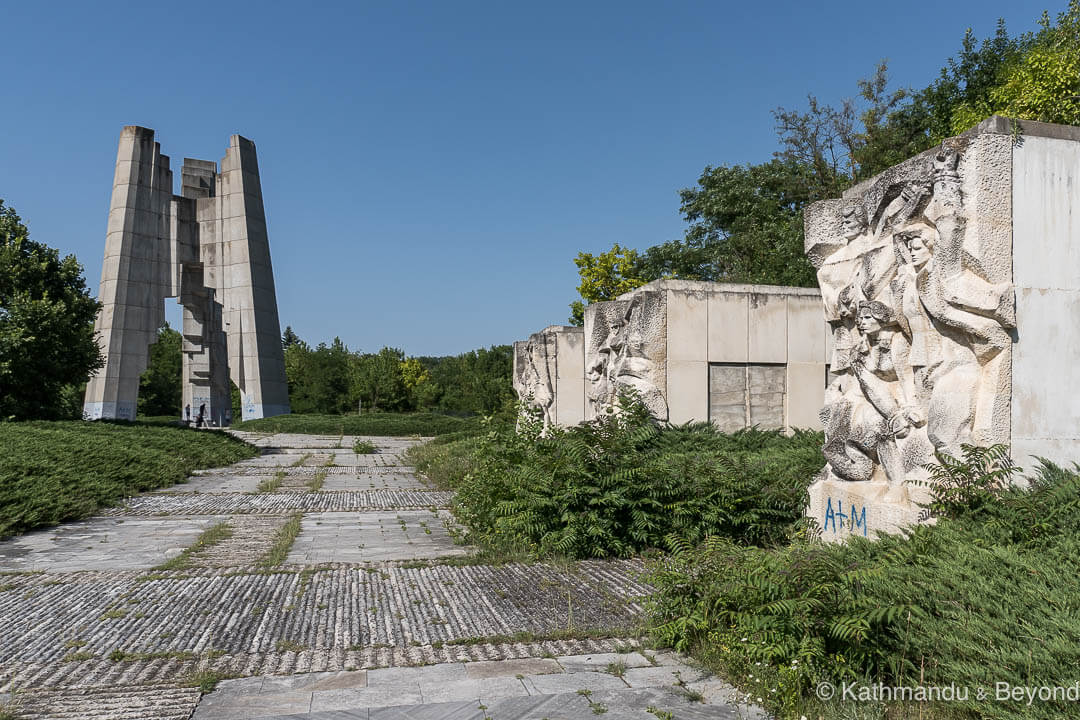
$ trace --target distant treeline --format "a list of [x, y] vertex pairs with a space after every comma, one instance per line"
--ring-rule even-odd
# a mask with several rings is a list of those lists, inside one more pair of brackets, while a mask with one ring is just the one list
[[328, 344], [322, 343], [312, 348], [287, 327], [283, 336], [286, 370], [291, 406], [293, 413], [336, 413], [355, 412], [358, 408], [389, 411], [432, 410], [456, 414], [492, 414], [511, 397], [512, 347], [505, 344], [452, 356], [430, 357], [406, 357], [402, 350], [386, 347], [374, 353], [351, 352], [339, 338]]
[[[459, 415], [493, 414], [512, 397], [512, 348], [508, 345], [491, 346], [453, 356], [427, 357], [406, 357], [402, 350], [386, 347], [374, 353], [352, 351], [339, 339], [312, 347], [287, 327], [282, 337], [291, 408], [293, 413], [337, 414], [369, 410], [396, 411], [427, 410]], [[180, 334], [166, 325], [159, 332], [158, 342], [151, 348], [149, 366], [140, 384], [139, 413], [145, 415], [171, 415], [180, 413], [181, 383]], [[234, 385], [233, 391], [234, 417], [239, 417], [239, 397]]]

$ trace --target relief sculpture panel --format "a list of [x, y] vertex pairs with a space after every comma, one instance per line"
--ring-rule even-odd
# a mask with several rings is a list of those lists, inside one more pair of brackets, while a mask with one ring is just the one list
[[552, 333], [542, 332], [531, 335], [528, 341], [514, 342], [514, 362], [513, 387], [520, 401], [541, 411], [545, 430], [555, 423], [554, 410], [557, 369], [557, 350], [556, 339]]
[[825, 431], [826, 468], [811, 490], [811, 513], [821, 523], [834, 504], [851, 505], [836, 498], [857, 493], [864, 509], [871, 502], [869, 529], [883, 531], [916, 522], [925, 492], [919, 485], [936, 450], [958, 456], [962, 445], [1008, 442], [1012, 330], [1015, 326], [1014, 294], [1011, 279], [1011, 249], [998, 230], [1009, 223], [1009, 137], [996, 134], [951, 138], [938, 149], [912, 159], [847, 192], [842, 200], [818, 202], [807, 210], [807, 254], [817, 268], [825, 315], [833, 336], [830, 379], [821, 416]]
[[660, 420], [668, 419], [667, 384], [667, 329], [666, 294], [661, 291], [641, 291], [633, 294], [627, 299], [593, 304], [586, 309], [585, 324], [586, 352], [585, 364], [588, 417], [597, 417], [615, 406], [620, 394], [630, 390], [643, 402], [653, 416]]

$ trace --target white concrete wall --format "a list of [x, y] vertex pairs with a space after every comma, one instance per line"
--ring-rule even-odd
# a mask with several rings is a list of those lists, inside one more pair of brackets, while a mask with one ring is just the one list
[[585, 353], [583, 328], [560, 326], [554, 326], [547, 329], [554, 332], [556, 340], [556, 400], [555, 419], [558, 424], [565, 427], [578, 424], [585, 419], [585, 390], [584, 363]]
[[[674, 288], [667, 290], [667, 400], [669, 408], [669, 421], [676, 424], [708, 420], [709, 385], [708, 362], [709, 330], [709, 292], [695, 283], [681, 283]], [[666, 287], [671, 285], [670, 281], [660, 286]]]
[[1080, 275], [1080, 141], [1025, 135], [1023, 143], [1013, 147], [1013, 272], [1017, 304], [1017, 341], [1013, 349], [1012, 414], [1012, 441], [1014, 460], [1027, 471], [1035, 465], [1034, 455], [1068, 464], [1080, 460]]
[[[670, 422], [675, 423], [709, 420], [709, 364], [714, 363], [765, 365], [785, 366], [784, 383], [785, 396], [784, 427], [820, 428], [819, 412], [824, 403], [825, 370], [828, 354], [828, 328], [822, 316], [820, 293], [813, 289], [668, 280], [653, 282], [639, 290], [662, 289], [666, 292], [667, 318], [667, 396]], [[632, 293], [620, 297], [627, 300]]]

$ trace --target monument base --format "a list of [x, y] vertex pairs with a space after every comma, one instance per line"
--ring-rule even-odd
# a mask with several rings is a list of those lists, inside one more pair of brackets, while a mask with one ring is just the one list
[[849, 482], [830, 475], [826, 475], [809, 486], [809, 504], [806, 514], [816, 521], [821, 531], [821, 539], [827, 542], [842, 541], [851, 536], [858, 536], [872, 539], [882, 534], [895, 534], [908, 527], [919, 524], [920, 504], [928, 504], [931, 498], [927, 488], [906, 484], [895, 487], [884, 481]]

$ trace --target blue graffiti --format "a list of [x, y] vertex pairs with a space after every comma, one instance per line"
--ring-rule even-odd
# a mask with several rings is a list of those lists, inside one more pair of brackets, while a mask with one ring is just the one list
[[861, 527], [863, 536], [868, 537], [868, 529], [865, 504], [858, 511], [853, 503], [849, 513], [844, 513], [841, 500], [837, 500], [835, 510], [830, 496], [827, 501], [823, 526], [824, 531], [828, 531], [831, 523], [833, 533], [845, 530], [854, 533]]

